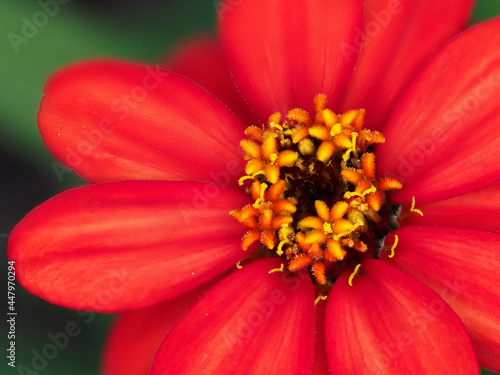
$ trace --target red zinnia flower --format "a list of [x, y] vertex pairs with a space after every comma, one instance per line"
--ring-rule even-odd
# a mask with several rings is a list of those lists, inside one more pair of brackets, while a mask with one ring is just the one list
[[155, 68], [104, 61], [77, 64], [58, 73], [49, 81], [39, 116], [40, 131], [50, 150], [63, 162], [94, 184], [62, 193], [32, 211], [13, 231], [9, 240], [9, 258], [16, 261], [20, 282], [31, 292], [51, 302], [71, 308], [108, 312], [126, 311], [114, 326], [107, 348], [104, 369], [105, 374], [145, 374], [159, 345], [150, 374], [382, 374], [478, 374], [478, 364], [500, 372], [500, 289], [496, 287], [500, 262], [500, 164], [496, 155], [499, 148], [500, 23], [498, 19], [473, 27], [447, 42], [465, 27], [474, 1], [416, 1], [380, 0], [350, 1], [254, 0], [225, 2], [218, 8], [224, 54], [218, 41], [198, 41], [180, 52], [166, 67], [178, 74]]

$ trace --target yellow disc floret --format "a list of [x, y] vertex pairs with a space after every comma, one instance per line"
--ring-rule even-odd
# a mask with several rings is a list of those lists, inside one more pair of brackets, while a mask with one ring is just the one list
[[365, 111], [361, 109], [338, 114], [328, 108], [326, 95], [320, 94], [314, 98], [314, 116], [300, 108], [291, 109], [284, 118], [280, 112], [272, 114], [265, 125], [248, 127], [244, 133], [250, 138], [242, 140], [240, 144], [246, 160], [245, 174], [239, 181], [253, 199], [253, 203], [230, 213], [248, 230], [242, 239], [242, 250], [247, 250], [252, 246], [286, 259], [286, 269], [291, 272], [307, 270], [318, 284], [328, 284], [348, 267], [353, 267], [365, 257], [373, 256], [372, 243], [369, 228], [380, 223], [386, 198], [385, 190], [400, 189], [402, 184], [392, 177], [376, 178], [374, 145], [386, 141], [380, 132], [364, 129]]

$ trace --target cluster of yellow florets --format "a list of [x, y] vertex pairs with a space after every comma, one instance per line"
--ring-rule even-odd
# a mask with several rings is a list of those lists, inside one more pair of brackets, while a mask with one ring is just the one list
[[240, 141], [247, 163], [245, 169], [246, 175], [240, 179], [240, 184], [248, 184], [247, 191], [255, 202], [231, 213], [248, 229], [242, 240], [242, 249], [246, 250], [255, 243], [288, 260], [288, 270], [292, 272], [307, 268], [319, 284], [326, 284], [330, 275], [328, 271], [335, 263], [343, 261], [348, 255], [352, 257], [367, 252], [368, 246], [363, 240], [363, 234], [369, 230], [370, 225], [380, 222], [379, 211], [384, 204], [385, 190], [401, 188], [401, 183], [393, 178], [376, 179], [375, 157], [372, 145], [386, 141], [381, 133], [364, 129], [365, 110], [352, 110], [339, 115], [326, 107], [326, 95], [320, 94], [314, 99], [315, 115], [311, 116], [306, 110], [292, 109], [283, 120], [281, 113], [272, 114], [267, 123], [259, 127], [250, 125], [244, 133], [250, 138]]

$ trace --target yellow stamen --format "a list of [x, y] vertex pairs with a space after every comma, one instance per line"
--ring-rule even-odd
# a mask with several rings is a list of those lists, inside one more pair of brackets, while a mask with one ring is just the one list
[[268, 185], [264, 183], [260, 185], [262, 186], [261, 187], [260, 196], [255, 202], [253, 205], [256, 209], [257, 208], [259, 207], [261, 202], [264, 201], [264, 195], [266, 190], [268, 186]]
[[371, 193], [375, 193], [377, 190], [377, 188], [373, 186], [372, 187], [364, 191], [361, 195], [363, 197]]
[[333, 137], [334, 137], [341, 133], [342, 129], [342, 127], [340, 123], [336, 123], [338, 124], [333, 125], [330, 131], [330, 136]]
[[280, 267], [280, 268], [273, 269], [269, 271], [269, 275], [270, 274], [277, 272], [284, 272], [284, 263], [282, 263]]
[[351, 233], [355, 230], [360, 226], [360, 223], [355, 223], [352, 228], [349, 230], [338, 234], [333, 237], [336, 241], [337, 240], [342, 237], [345, 236], [349, 235]]
[[354, 132], [350, 135], [352, 135], [352, 149], [355, 156], [356, 157], [358, 157], [356, 142], [358, 134], [357, 132]]
[[280, 256], [284, 254], [284, 253], [282, 249], [282, 248], [284, 245], [285, 244], [290, 244], [292, 243], [288, 240], [283, 240], [279, 243], [276, 253]]
[[242, 267], [240, 263], [240, 261], [236, 263], [236, 268], [238, 269], [242, 269]]
[[395, 235], [395, 238], [394, 243], [391, 248], [390, 250], [391, 252], [388, 256], [389, 258], [393, 258], [395, 254], [395, 249], [398, 244], [398, 235]]
[[315, 299], [314, 305], [316, 306], [319, 302], [321, 300], [325, 300], [329, 297], [328, 296], [320, 295]]
[[412, 212], [418, 213], [420, 216], [424, 216], [423, 212], [420, 210], [415, 208], [415, 202], [416, 204], [415, 198], [413, 195], [412, 200], [412, 204], [410, 210]]
[[351, 148], [349, 148], [343, 155], [342, 157], [344, 161], [347, 161], [350, 157], [350, 153], [354, 150]]
[[255, 172], [250, 175], [244, 176], [239, 179], [238, 182], [239, 185], [242, 186], [244, 181], [250, 179], [256, 179], [254, 178], [258, 175], [262, 175], [264, 174], [264, 170], [260, 170]]
[[326, 234], [331, 234], [333, 233], [332, 224], [327, 222], [326, 221], [323, 225], [323, 232]]
[[352, 283], [353, 279], [356, 275], [358, 271], [361, 266], [361, 264], [358, 264], [355, 268], [353, 273], [350, 276], [348, 282], [349, 286], [352, 286]]
[[362, 195], [361, 193], [354, 191], [352, 192], [347, 192], [344, 194], [344, 198], [348, 199], [354, 196], [358, 196], [361, 197]]
[[283, 127], [276, 122], [274, 121], [273, 121], [269, 124], [271, 128], [275, 128], [281, 131], [283, 131]]

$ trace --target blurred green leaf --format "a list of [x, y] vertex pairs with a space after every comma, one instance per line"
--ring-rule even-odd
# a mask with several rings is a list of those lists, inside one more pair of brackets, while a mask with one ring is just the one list
[[497, 0], [478, 0], [472, 19], [473, 22], [480, 22], [500, 15], [500, 2]]

